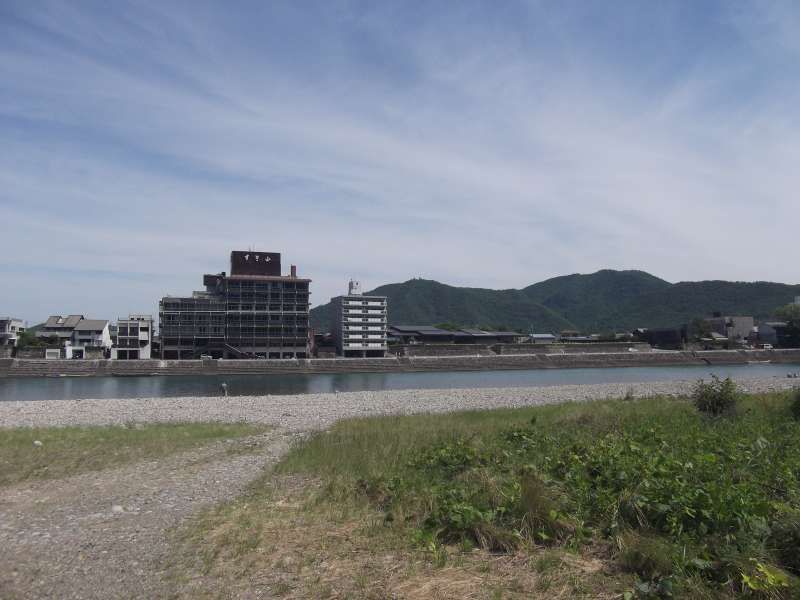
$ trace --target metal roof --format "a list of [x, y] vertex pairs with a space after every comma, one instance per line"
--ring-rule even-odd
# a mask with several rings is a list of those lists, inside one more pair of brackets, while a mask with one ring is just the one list
[[416, 333], [426, 335], [453, 335], [455, 333], [430, 326], [420, 326], [398, 325], [391, 325], [389, 328], [402, 333]]

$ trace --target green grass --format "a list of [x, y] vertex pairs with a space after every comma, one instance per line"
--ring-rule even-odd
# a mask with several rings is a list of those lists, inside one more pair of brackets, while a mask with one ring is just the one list
[[800, 594], [796, 579], [800, 572], [800, 423], [792, 417], [790, 394], [775, 394], [740, 398], [735, 414], [715, 419], [702, 415], [687, 401], [662, 398], [638, 401], [611, 401], [507, 410], [360, 419], [341, 422], [295, 448], [278, 467], [279, 472], [310, 474], [322, 479], [327, 500], [336, 504], [368, 502], [382, 512], [387, 526], [404, 530], [422, 545], [471, 543], [500, 553], [541, 546], [576, 548], [599, 540], [613, 545], [618, 568], [635, 574], [639, 581], [630, 596], [643, 598], [686, 597], [709, 598], [748, 597], [787, 598]]
[[0, 429], [0, 486], [6, 486], [30, 480], [60, 478], [79, 473], [103, 469], [137, 461], [162, 457], [173, 453], [198, 447], [217, 440], [253, 435], [264, 431], [265, 427], [245, 424], [195, 423], [117, 426], [67, 427]]

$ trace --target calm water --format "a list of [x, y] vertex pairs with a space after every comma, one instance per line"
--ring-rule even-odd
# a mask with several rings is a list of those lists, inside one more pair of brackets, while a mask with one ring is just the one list
[[218, 395], [221, 383], [226, 381], [230, 395], [292, 394], [394, 389], [508, 387], [593, 383], [614, 383], [708, 379], [712, 373], [724, 377], [773, 377], [785, 378], [787, 374], [800, 372], [800, 364], [759, 364], [755, 365], [653, 367], [451, 372], [253, 375], [115, 377], [5, 378], [0, 378], [0, 401], [17, 400], [152, 397]]

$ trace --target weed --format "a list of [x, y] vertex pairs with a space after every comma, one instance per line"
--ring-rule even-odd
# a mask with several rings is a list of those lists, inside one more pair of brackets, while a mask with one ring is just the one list
[[648, 581], [656, 581], [673, 574], [675, 567], [673, 562], [674, 550], [673, 546], [661, 537], [643, 534], [633, 531], [628, 531], [619, 537], [620, 552], [618, 559], [619, 564], [625, 571], [637, 574], [641, 578]]
[[790, 406], [790, 410], [793, 417], [795, 421], [800, 421], [800, 388], [796, 388], [793, 392], [793, 399]]
[[[612, 401], [487, 412], [340, 422], [326, 436], [319, 436], [296, 448], [279, 468], [315, 473], [337, 484], [334, 501], [341, 504], [359, 498], [384, 514], [384, 526], [417, 532], [416, 544], [427, 552], [435, 565], [445, 560], [448, 543], [509, 553], [537, 546], [578, 548], [591, 538], [619, 539], [618, 565], [639, 578], [631, 597], [648, 598], [688, 597], [711, 598], [720, 593], [782, 594], [781, 572], [792, 590], [798, 570], [800, 520], [794, 511], [800, 501], [800, 423], [785, 419], [791, 398], [782, 394], [740, 398], [732, 381], [715, 379], [698, 385], [691, 403], [660, 398], [635, 401]], [[709, 426], [706, 416], [730, 416]], [[754, 588], [770, 584], [772, 592]], [[548, 585], [545, 577], [537, 584], [543, 589]], [[743, 410], [733, 411], [738, 400]]]
[[713, 417], [718, 417], [733, 414], [736, 408], [736, 403], [738, 394], [736, 385], [729, 376], [722, 381], [717, 375], [712, 375], [712, 379], [710, 383], [706, 383], [701, 380], [697, 382], [692, 394], [692, 399], [695, 406], [701, 413]]

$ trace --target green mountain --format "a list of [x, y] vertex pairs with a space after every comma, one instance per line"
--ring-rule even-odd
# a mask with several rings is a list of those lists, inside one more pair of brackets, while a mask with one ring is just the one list
[[[570, 329], [592, 332], [627, 330], [637, 327], [663, 327], [680, 325], [698, 317], [707, 316], [717, 310], [725, 314], [751, 315], [760, 318], [769, 317], [777, 306], [785, 305], [800, 294], [800, 286], [766, 282], [741, 282], [711, 281], [670, 283], [642, 271], [602, 270], [588, 275], [576, 274], [553, 278], [518, 290], [497, 290], [453, 287], [435, 281], [418, 279], [382, 286], [367, 293], [387, 296], [389, 304], [389, 322], [396, 324], [431, 325], [444, 322], [452, 322], [468, 326], [512, 327], [521, 331], [554, 332]], [[332, 319], [332, 306], [328, 304], [311, 309], [312, 325], [321, 330], [329, 330]]]
[[[395, 324], [428, 325], [442, 323], [447, 321], [464, 325], [523, 328], [526, 332], [533, 324], [537, 329], [558, 331], [572, 327], [570, 322], [552, 310], [532, 300], [522, 290], [497, 290], [454, 287], [430, 280], [414, 279], [406, 282], [382, 286], [366, 293], [388, 297], [389, 322]], [[312, 326], [321, 330], [329, 330], [333, 321], [332, 307], [330, 303], [311, 309]]]

